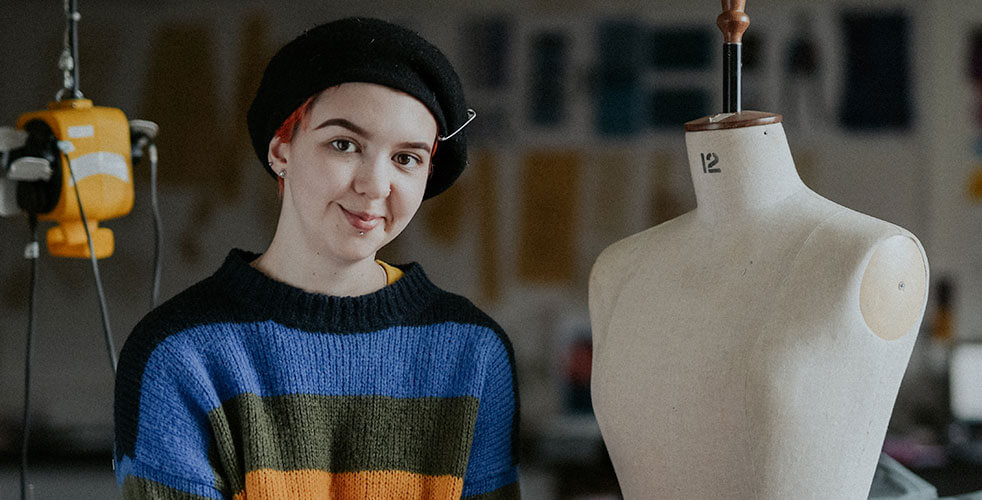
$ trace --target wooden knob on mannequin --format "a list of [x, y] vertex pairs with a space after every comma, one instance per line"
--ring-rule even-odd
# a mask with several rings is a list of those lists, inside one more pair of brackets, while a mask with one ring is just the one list
[[717, 18], [717, 25], [722, 32], [726, 43], [742, 43], [742, 36], [747, 29], [750, 23], [749, 17], [744, 11], [746, 4], [746, 0], [722, 0], [722, 5], [723, 11]]

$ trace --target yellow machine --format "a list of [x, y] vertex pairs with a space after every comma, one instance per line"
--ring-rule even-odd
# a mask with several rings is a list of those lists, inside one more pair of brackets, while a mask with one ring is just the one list
[[62, 173], [53, 177], [52, 181], [60, 183], [60, 196], [53, 210], [39, 215], [40, 220], [54, 221], [59, 224], [47, 231], [47, 247], [52, 256], [90, 258], [89, 247], [76, 192], [80, 194], [96, 258], [108, 257], [114, 252], [114, 237], [111, 229], [99, 227], [99, 222], [129, 214], [134, 202], [134, 195], [131, 154], [130, 125], [120, 109], [94, 106], [90, 99], [69, 99], [50, 103], [47, 110], [27, 113], [18, 118], [17, 129], [23, 129], [31, 122], [41, 121], [49, 127], [60, 149], [58, 160], [51, 165]]
[[0, 218], [26, 215], [30, 236], [22, 254], [30, 263], [30, 275], [27, 336], [25, 359], [25, 378], [20, 477], [21, 498], [30, 498], [32, 488], [27, 476], [30, 424], [32, 340], [34, 336], [40, 251], [39, 221], [52, 221], [57, 224], [47, 231], [47, 249], [52, 256], [86, 258], [91, 262], [101, 315], [106, 349], [112, 370], [116, 369], [117, 357], [98, 260], [112, 255], [116, 247], [111, 229], [99, 227], [99, 222], [129, 214], [134, 204], [133, 163], [139, 164], [146, 148], [150, 172], [150, 197], [154, 223], [154, 271], [150, 305], [156, 307], [159, 295], [162, 231], [156, 192], [157, 150], [154, 141], [159, 126], [148, 120], [128, 120], [120, 109], [96, 106], [79, 91], [78, 42], [78, 0], [63, 0], [65, 19], [64, 43], [58, 66], [62, 73], [62, 87], [46, 110], [25, 113], [18, 118], [15, 128], [0, 126]]

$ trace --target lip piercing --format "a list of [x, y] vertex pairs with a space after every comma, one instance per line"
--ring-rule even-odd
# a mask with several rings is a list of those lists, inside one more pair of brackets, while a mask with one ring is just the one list
[[359, 234], [359, 236], [364, 236], [365, 233], [362, 231], [360, 231]]

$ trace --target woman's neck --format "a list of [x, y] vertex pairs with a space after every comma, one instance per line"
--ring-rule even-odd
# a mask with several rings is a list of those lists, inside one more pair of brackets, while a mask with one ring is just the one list
[[795, 168], [782, 126], [777, 123], [773, 124], [730, 129], [686, 132], [686, 143], [691, 173], [697, 200], [696, 217], [712, 223], [724, 223], [735, 218], [764, 209], [805, 188]]
[[341, 297], [366, 295], [383, 288], [387, 282], [386, 272], [371, 256], [356, 262], [339, 262], [332, 259], [319, 256], [312, 250], [302, 250], [295, 245], [283, 244], [285, 239], [278, 229], [267, 251], [250, 264], [273, 279], [306, 291]]

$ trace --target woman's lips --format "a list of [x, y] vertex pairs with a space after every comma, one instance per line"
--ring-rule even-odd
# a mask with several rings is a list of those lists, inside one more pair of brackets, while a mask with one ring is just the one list
[[349, 223], [350, 224], [359, 231], [365, 232], [373, 230], [382, 222], [383, 217], [363, 212], [353, 212], [349, 211], [342, 206], [341, 209]]

